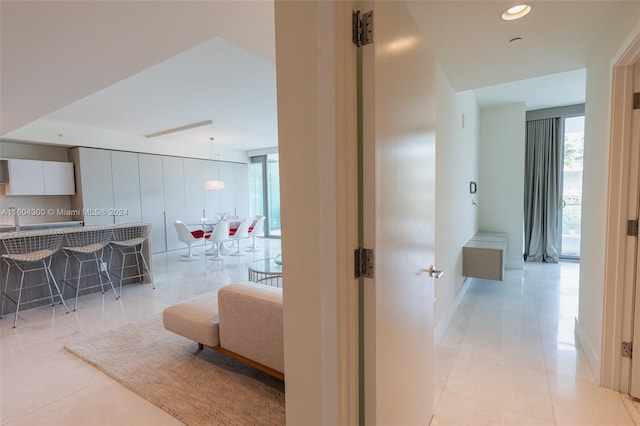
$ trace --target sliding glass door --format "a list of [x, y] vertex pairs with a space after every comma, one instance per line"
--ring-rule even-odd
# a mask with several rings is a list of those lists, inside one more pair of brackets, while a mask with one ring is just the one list
[[581, 211], [584, 143], [584, 116], [564, 117], [564, 151], [561, 214], [559, 250], [560, 258], [579, 259], [580, 255]]
[[250, 172], [251, 210], [253, 215], [262, 215], [266, 216], [265, 225], [265, 237], [281, 237], [280, 220], [280, 196], [279, 173], [279, 159], [278, 154], [268, 154], [270, 155], [257, 156], [251, 158]]

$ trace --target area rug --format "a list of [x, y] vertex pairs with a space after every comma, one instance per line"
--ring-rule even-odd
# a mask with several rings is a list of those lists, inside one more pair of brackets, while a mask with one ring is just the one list
[[285, 425], [285, 413], [284, 384], [279, 380], [207, 348], [202, 351], [197, 351], [197, 344], [164, 329], [161, 315], [155, 315], [148, 320], [77, 341], [72, 342], [65, 346], [67, 350], [99, 369], [126, 387], [188, 425]]

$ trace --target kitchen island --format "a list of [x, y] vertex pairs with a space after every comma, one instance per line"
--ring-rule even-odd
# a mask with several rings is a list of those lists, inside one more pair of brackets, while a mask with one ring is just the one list
[[[132, 223], [108, 226], [58, 226], [7, 232], [0, 232], [0, 254], [4, 256], [0, 266], [0, 283], [4, 299], [5, 290], [15, 301], [21, 275], [16, 267], [9, 268], [8, 263], [4, 257], [8, 253], [15, 252], [11, 246], [17, 242], [29, 239], [34, 240], [37, 236], [62, 235], [62, 242], [60, 247], [51, 258], [51, 269], [65, 300], [75, 298], [75, 290], [63, 283], [68, 256], [63, 252], [62, 247], [68, 246], [74, 236], [88, 231], [110, 229], [111, 239], [124, 239], [120, 236], [145, 231], [146, 238], [142, 243], [142, 254], [150, 270], [151, 260], [149, 224], [141, 223]], [[25, 274], [20, 311], [42, 305], [50, 304], [48, 285], [33, 286], [40, 283], [47, 283], [44, 271]], [[120, 271], [122, 264], [122, 251], [113, 243], [105, 245], [103, 259], [105, 263], [101, 267], [108, 271], [116, 289], [120, 284]], [[152, 271], [140, 277], [137, 265], [144, 266], [140, 255], [127, 255], [125, 261], [122, 285], [151, 282]], [[80, 295], [101, 291], [97, 274], [93, 276], [84, 277], [92, 272], [97, 272], [94, 265], [83, 265], [83, 284], [80, 291]], [[67, 276], [75, 278], [78, 274], [78, 262], [69, 258]], [[15, 304], [8, 299], [4, 301], [2, 316], [15, 313]], [[105, 291], [111, 289], [107, 284]], [[31, 299], [35, 302], [27, 304]], [[6, 275], [10, 269], [10, 275]], [[84, 289], [85, 285], [90, 288]]]

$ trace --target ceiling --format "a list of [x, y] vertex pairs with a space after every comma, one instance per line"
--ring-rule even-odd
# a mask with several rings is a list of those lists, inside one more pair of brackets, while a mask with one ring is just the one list
[[[178, 143], [214, 143], [234, 149], [247, 150], [277, 146], [275, 59], [273, 6], [271, 1], [159, 2], [81, 2], [0, 1], [1, 136], [11, 139], [14, 130], [37, 120], [66, 123], [124, 132], [142, 136], [211, 119], [210, 125], [157, 137]], [[456, 91], [473, 90], [481, 107], [524, 101], [528, 110], [585, 102], [586, 65], [593, 53], [609, 44], [618, 45], [640, 15], [640, 1], [534, 1], [532, 13], [518, 21], [502, 22], [500, 15], [512, 2], [505, 1], [409, 1], [410, 10], [425, 33], [445, 74]], [[523, 39], [516, 43], [508, 42], [517, 36]]]

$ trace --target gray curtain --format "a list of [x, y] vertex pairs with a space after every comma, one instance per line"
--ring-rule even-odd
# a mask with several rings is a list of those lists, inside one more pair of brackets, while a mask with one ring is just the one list
[[557, 246], [559, 210], [561, 187], [562, 146], [559, 136], [560, 118], [555, 118], [547, 119], [528, 121], [526, 132], [525, 175], [524, 226], [525, 230], [524, 243], [524, 260], [531, 262], [558, 262], [558, 253]]

